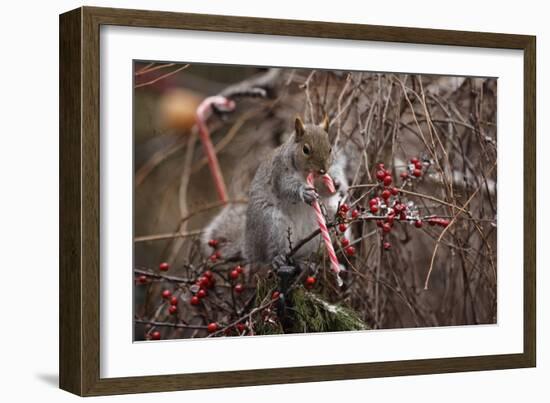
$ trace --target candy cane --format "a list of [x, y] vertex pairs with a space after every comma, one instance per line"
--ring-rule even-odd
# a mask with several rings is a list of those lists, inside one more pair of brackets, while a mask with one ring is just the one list
[[[338, 284], [342, 286], [342, 281], [339, 275], [341, 269], [335, 252], [333, 247], [328, 228], [327, 228], [325, 219], [320, 207], [319, 203], [316, 199], [312, 204], [316, 215], [317, 222], [331, 262], [332, 270], [336, 273]], [[335, 193], [335, 188], [331, 177], [327, 174], [322, 176], [324, 184], [331, 193]], [[310, 173], [307, 178], [307, 182], [310, 187], [314, 187], [314, 174]]]
[[232, 110], [236, 107], [234, 101], [221, 96], [211, 96], [202, 101], [196, 111], [196, 122], [199, 130], [200, 138], [208, 160], [209, 167], [220, 201], [225, 203], [228, 200], [226, 186], [219, 165], [215, 150], [210, 138], [210, 134], [207, 126], [206, 121], [212, 110], [212, 105], [229, 110]]
[[324, 174], [323, 176], [322, 174], [322, 179], [328, 191], [332, 194], [336, 193], [336, 191], [333, 180], [332, 179], [329, 174]]

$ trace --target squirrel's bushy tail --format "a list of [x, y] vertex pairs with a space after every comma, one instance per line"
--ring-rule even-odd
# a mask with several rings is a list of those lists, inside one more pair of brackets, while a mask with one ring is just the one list
[[223, 259], [235, 258], [240, 260], [243, 256], [243, 251], [245, 227], [246, 204], [229, 204], [223, 208], [217, 216], [208, 224], [203, 233], [201, 239], [201, 245], [206, 256], [212, 253], [212, 248], [208, 246], [208, 241], [214, 239], [218, 241], [217, 251], [219, 251]]

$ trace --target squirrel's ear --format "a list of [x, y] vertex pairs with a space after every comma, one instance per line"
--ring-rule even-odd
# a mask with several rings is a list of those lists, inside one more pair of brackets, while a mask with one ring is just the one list
[[328, 114], [325, 112], [323, 120], [320, 124], [320, 126], [324, 131], [328, 132], [329, 126], [329, 121]]
[[305, 127], [303, 122], [299, 116], [296, 116], [295, 123], [296, 140], [299, 140], [303, 135], [305, 131]]

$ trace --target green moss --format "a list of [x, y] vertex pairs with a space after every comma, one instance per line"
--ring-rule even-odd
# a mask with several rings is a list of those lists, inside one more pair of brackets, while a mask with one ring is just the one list
[[[287, 311], [289, 315], [292, 315], [292, 326], [291, 333], [329, 332], [339, 331], [366, 330], [367, 326], [358, 316], [354, 311], [339, 305], [329, 303], [313, 293], [306, 290], [302, 287], [297, 287], [292, 291], [291, 298], [291, 306]], [[272, 313], [267, 321], [256, 313], [254, 333], [260, 335], [277, 334], [281, 334], [285, 333], [282, 326], [275, 313], [275, 307], [272, 307]], [[263, 279], [257, 278], [257, 283], [256, 306], [264, 304], [270, 300], [273, 293], [277, 288], [277, 279], [273, 278]]]
[[301, 288], [295, 290], [293, 294], [293, 309], [295, 314], [293, 331], [297, 333], [345, 331], [354, 330], [366, 330], [367, 326], [353, 311], [339, 305], [329, 303], [312, 293]]

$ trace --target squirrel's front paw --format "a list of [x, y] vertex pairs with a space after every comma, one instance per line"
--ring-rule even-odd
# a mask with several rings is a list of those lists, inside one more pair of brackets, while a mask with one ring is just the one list
[[301, 191], [301, 199], [306, 203], [310, 205], [319, 198], [319, 196], [313, 187], [303, 187]]

